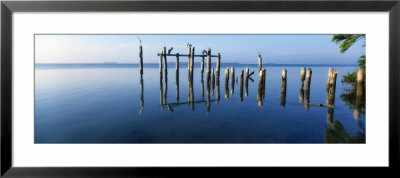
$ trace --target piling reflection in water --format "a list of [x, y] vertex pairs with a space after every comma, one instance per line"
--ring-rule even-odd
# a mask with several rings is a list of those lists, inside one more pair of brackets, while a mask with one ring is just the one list
[[244, 83], [243, 79], [244, 81], [243, 77], [244, 73], [243, 75], [244, 71], [242, 69], [240, 72], [240, 92], [239, 101], [242, 102], [243, 100], [243, 81]]
[[229, 100], [229, 90], [228, 86], [229, 78], [229, 67], [227, 67], [225, 71], [225, 99], [228, 100]]
[[207, 93], [206, 105], [207, 109], [207, 114], [210, 110], [210, 95], [211, 81], [209, 76], [206, 77], [208, 78], [206, 87], [207, 89], [206, 93]]
[[212, 89], [212, 96], [214, 96], [215, 84], [215, 79], [214, 68], [212, 68], [212, 75], [211, 79]]
[[231, 95], [232, 97], [234, 93], [234, 89], [235, 85], [234, 87], [235, 83], [235, 70], [233, 66], [231, 68]]
[[143, 81], [143, 77], [144, 76], [140, 75], [140, 108], [139, 115], [141, 115], [143, 111], [144, 107], [144, 90]]
[[246, 71], [245, 82], [245, 96], [247, 99], [248, 95], [248, 87], [249, 73], [249, 69], [250, 68], [246, 67]]
[[179, 70], [176, 70], [176, 101], [179, 102]]
[[163, 95], [163, 82], [162, 78], [163, 80], [162, 73], [161, 71], [160, 76], [160, 107], [163, 111], [164, 110], [164, 106]]
[[327, 121], [329, 125], [332, 125], [333, 119], [334, 108], [335, 96], [336, 86], [337, 70], [333, 70], [332, 68], [329, 68], [328, 73], [328, 79], [327, 84], [326, 95], [327, 99], [326, 100], [326, 104], [328, 108]]
[[219, 103], [220, 97], [220, 81], [219, 72], [217, 72], [216, 81], [216, 103]]

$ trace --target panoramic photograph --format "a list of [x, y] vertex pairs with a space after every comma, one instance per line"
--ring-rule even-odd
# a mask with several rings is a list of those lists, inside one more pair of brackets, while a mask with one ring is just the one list
[[35, 76], [34, 87], [34, 143], [39, 144], [189, 144], [326, 144], [334, 143], [351, 144], [366, 144], [366, 100], [365, 96], [366, 82], [366, 34], [360, 34], [108, 34], [35, 34], [34, 39]]

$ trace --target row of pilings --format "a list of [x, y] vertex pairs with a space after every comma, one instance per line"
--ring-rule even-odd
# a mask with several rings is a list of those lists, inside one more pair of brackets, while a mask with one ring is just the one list
[[[195, 55], [195, 48], [188, 44], [188, 54], [171, 54], [172, 47], [168, 52], [165, 46], [159, 54], [160, 90], [160, 106], [163, 111], [165, 106], [171, 111], [173, 111], [173, 107], [182, 104], [186, 104], [194, 110], [195, 104], [205, 102], [207, 107], [207, 112], [210, 112], [210, 106], [212, 101], [219, 103], [220, 99], [220, 64], [221, 56], [219, 52], [217, 55], [211, 55], [211, 49], [205, 50], [199, 55]], [[328, 122], [333, 121], [333, 115], [336, 89], [337, 71], [332, 68], [328, 68], [328, 78], [326, 88], [326, 104], [318, 104], [310, 103], [310, 87], [311, 83], [312, 69], [303, 67], [300, 71], [300, 75], [301, 85], [299, 97], [299, 103], [304, 105], [307, 110], [311, 106], [328, 107]], [[176, 64], [175, 68], [176, 74], [176, 103], [167, 103], [168, 78], [167, 61], [167, 56], [176, 56]], [[179, 87], [179, 63], [182, 56], [188, 57], [188, 102], [180, 102]], [[265, 96], [266, 69], [262, 65], [262, 58], [259, 54], [258, 61], [258, 66], [259, 72], [258, 81], [257, 102], [258, 106], [262, 109]], [[365, 73], [360, 69], [357, 76], [356, 104], [354, 112], [354, 118], [358, 119], [360, 116], [361, 105], [365, 90]], [[201, 57], [201, 64], [200, 68], [201, 74], [201, 91], [202, 99], [198, 101], [194, 100], [193, 80], [194, 62], [196, 57]], [[249, 80], [254, 81], [251, 77], [254, 72], [250, 72], [247, 66], [245, 70], [240, 70], [239, 77], [239, 101], [243, 102], [243, 92], [246, 99], [248, 96], [248, 86]], [[233, 96], [235, 87], [235, 66], [225, 68], [225, 99], [229, 100], [229, 96]], [[285, 107], [286, 101], [287, 69], [283, 67], [281, 81], [281, 99], [280, 106]], [[143, 110], [144, 103], [143, 94], [143, 58], [142, 45], [139, 48], [139, 66], [141, 78], [140, 80], [141, 94], [141, 107], [140, 114]], [[206, 95], [204, 95], [204, 69], [205, 58], [207, 59], [206, 74]], [[212, 57], [216, 57], [216, 66], [212, 69], [211, 62]], [[211, 95], [215, 95], [215, 99], [211, 100]], [[238, 83], [238, 78], [236, 78], [236, 83]]]

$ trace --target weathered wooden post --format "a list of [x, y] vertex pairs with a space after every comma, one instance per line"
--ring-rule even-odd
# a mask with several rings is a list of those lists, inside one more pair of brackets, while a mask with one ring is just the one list
[[258, 59], [258, 65], [260, 71], [262, 68], [262, 58], [260, 53]]
[[235, 77], [235, 71], [234, 66], [231, 66], [231, 80], [232, 78], [231, 83], [231, 96], [233, 96], [234, 92]]
[[177, 53], [176, 56], [176, 72], [179, 72], [179, 53]]
[[225, 71], [225, 99], [228, 100], [229, 98], [229, 90], [228, 86], [229, 78], [229, 67], [227, 67]]
[[190, 71], [191, 65], [191, 49], [192, 45], [190, 44], [187, 45], [188, 49], [188, 71]]
[[191, 63], [190, 68], [191, 66], [190, 71], [190, 72], [193, 77], [194, 64], [195, 66], [194, 62], [195, 54], [195, 47], [193, 47], [191, 57]]
[[305, 80], [305, 67], [302, 67], [301, 70], [301, 78], [300, 78], [302, 82]]
[[337, 70], [332, 71], [334, 70], [331, 68], [329, 68], [328, 73], [327, 90], [327, 98], [326, 103], [327, 105], [332, 107], [334, 106], [335, 92], [336, 82], [337, 74]]
[[263, 104], [262, 100], [264, 99], [264, 92], [266, 92], [262, 90], [265, 90], [265, 73], [266, 73], [264, 68], [261, 68], [259, 71], [259, 77], [258, 88], [257, 99], [257, 103], [261, 110], [263, 108]]
[[164, 54], [163, 53], [165, 52], [161, 51], [159, 58], [159, 68], [160, 78], [162, 78], [162, 73], [163, 59], [162, 61]]
[[365, 78], [364, 74], [364, 70], [363, 69], [359, 69], [357, 73], [357, 85], [360, 85], [364, 83]]
[[141, 107], [139, 113], [139, 115], [141, 115], [143, 111], [144, 107], [144, 91], [143, 78], [141, 74], [140, 79], [140, 97]]
[[217, 54], [216, 67], [216, 71], [217, 77], [219, 77], [220, 71], [220, 61], [221, 57], [220, 53]]
[[163, 48], [163, 52], [164, 62], [163, 60], [164, 66], [164, 72], [165, 74], [163, 75], [167, 76], [167, 59], [166, 54], [167, 56], [166, 52], [167, 54], [166, 47]]
[[229, 67], [227, 67], [225, 71], [225, 82], [226, 84], [229, 80]]
[[357, 75], [356, 95], [356, 100], [353, 115], [354, 115], [354, 119], [358, 120], [360, 117], [361, 110], [362, 106], [365, 102], [365, 88], [364, 79], [365, 81], [364, 71], [363, 69], [359, 69]]
[[281, 90], [281, 101], [280, 105], [283, 107], [285, 107], [286, 99], [286, 93], [287, 77], [287, 70], [284, 68], [283, 67], [282, 74]]
[[179, 70], [177, 70], [176, 73], [176, 101], [179, 102]]
[[215, 82], [215, 77], [214, 68], [212, 68], [212, 75], [211, 79], [212, 87], [212, 95], [214, 96]]
[[240, 72], [240, 95], [239, 99], [241, 103], [243, 100], [243, 84], [244, 80], [243, 82], [244, 78], [243, 79], [244, 75], [244, 72], [242, 69]]
[[306, 79], [305, 94], [305, 108], [308, 109], [309, 107], [309, 102], [310, 88], [311, 78], [312, 72], [311, 68], [308, 68], [306, 74]]
[[208, 48], [207, 55], [207, 76], [210, 76], [211, 68], [211, 50], [212, 49]]
[[140, 43], [139, 50], [139, 61], [140, 75], [143, 75], [143, 53], [141, 44]]
[[335, 97], [336, 80], [337, 76], [337, 70], [333, 70], [333, 68], [329, 68], [328, 71], [328, 77], [326, 93], [327, 97], [326, 102], [327, 107], [328, 105], [327, 122], [330, 125], [330, 127], [333, 122], [334, 105]]

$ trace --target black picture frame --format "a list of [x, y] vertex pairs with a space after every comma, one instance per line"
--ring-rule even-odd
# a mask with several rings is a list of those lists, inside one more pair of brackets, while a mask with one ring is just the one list
[[[228, 173], [232, 174], [241, 173], [249, 174], [256, 173], [263, 175], [267, 173], [265, 169], [282, 174], [291, 173], [281, 168], [226, 168], [178, 168], [156, 167], [149, 168], [129, 167], [92, 167], [88, 168], [78, 167], [49, 168], [51, 167], [35, 168], [27, 168], [13, 167], [12, 162], [12, 45], [12, 24], [13, 12], [109, 12], [114, 11], [118, 12], [131, 11], [158, 11], [162, 12], [175, 11], [201, 11], [205, 12], [210, 11], [228, 11], [232, 12], [237, 11], [285, 11], [308, 12], [316, 11], [349, 12], [389, 12], [389, 109], [389, 153], [389, 167], [372, 169], [368, 168], [362, 170], [396, 170], [399, 166], [399, 124], [400, 108], [398, 104], [400, 100], [400, 90], [399, 86], [400, 76], [400, 50], [399, 46], [400, 40], [400, 0], [388, 1], [375, 0], [367, 1], [342, 1], [338, 0], [318, 1], [276, 1], [270, 1], [1, 1], [1, 8], [1, 128], [1, 175], [8, 177], [115, 177], [146, 176], [162, 176], [188, 174], [186, 176], [199, 175], [211, 175], [211, 171], [217, 171], [221, 173]], [[335, 173], [329, 170], [329, 174]], [[311, 170], [306, 169], [303, 173]], [[328, 168], [317, 168], [320, 169], [330, 169]], [[298, 170], [298, 168], [289, 168]], [[358, 172], [360, 168], [356, 168]]]

